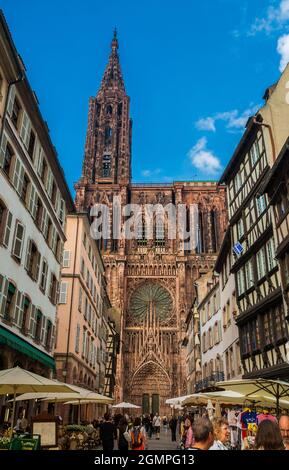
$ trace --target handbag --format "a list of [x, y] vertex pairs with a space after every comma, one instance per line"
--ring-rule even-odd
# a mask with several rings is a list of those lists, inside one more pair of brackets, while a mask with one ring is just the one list
[[128, 428], [127, 426], [125, 433], [124, 431], [123, 436], [128, 443], [130, 443], [132, 439], [131, 440], [131, 435], [129, 431], [128, 432]]

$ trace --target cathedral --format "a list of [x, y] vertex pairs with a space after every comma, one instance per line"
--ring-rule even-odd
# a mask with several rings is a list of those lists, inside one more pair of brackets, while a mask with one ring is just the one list
[[[165, 206], [169, 204], [189, 206], [196, 205], [198, 209], [195, 230], [197, 234], [197, 244], [188, 248], [176, 235], [175, 239], [169, 238], [166, 224], [159, 226], [157, 216], [153, 220], [153, 236], [149, 238], [142, 218], [137, 228], [137, 236], [132, 239], [118, 239], [111, 234], [103, 238], [100, 243], [106, 270], [108, 291], [112, 305], [118, 311], [121, 328], [121, 337], [115, 393], [116, 400], [128, 401], [140, 406], [143, 413], [153, 412], [168, 413], [169, 409], [165, 404], [166, 399], [186, 394], [186, 349], [182, 347], [186, 318], [195, 296], [195, 280], [214, 268], [214, 263], [222, 241], [227, 222], [226, 213], [225, 189], [214, 182], [201, 182], [193, 181], [152, 184], [132, 183], [131, 166], [132, 121], [130, 115], [130, 99], [126, 92], [119, 59], [117, 36], [114, 32], [109, 59], [97, 95], [89, 99], [89, 113], [82, 176], [75, 185], [76, 195], [75, 203], [78, 212], [87, 212], [96, 204], [105, 204], [112, 213], [115, 197], [124, 205], [135, 204], [144, 209], [148, 204]], [[125, 217], [121, 218], [121, 224], [125, 223]], [[187, 225], [192, 219], [188, 218]]]

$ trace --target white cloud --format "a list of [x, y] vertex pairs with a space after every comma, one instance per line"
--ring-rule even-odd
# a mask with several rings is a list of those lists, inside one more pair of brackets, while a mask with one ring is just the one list
[[260, 105], [252, 105], [242, 112], [236, 109], [231, 111], [221, 112], [217, 113], [213, 116], [202, 118], [197, 121], [195, 125], [196, 125], [197, 129], [207, 131], [216, 131], [216, 124], [218, 121], [222, 121], [226, 123], [226, 128], [229, 130], [240, 130], [244, 128], [250, 116], [255, 114], [260, 107]]
[[205, 173], [210, 174], [214, 174], [222, 169], [221, 164], [219, 158], [214, 155], [213, 152], [207, 149], [207, 140], [204, 136], [203, 138], [199, 139], [195, 146], [190, 149], [188, 155], [192, 163], [196, 168]]
[[163, 171], [159, 168], [152, 170], [144, 170], [141, 172], [142, 176], [147, 177], [152, 177], [157, 175], [161, 173]]
[[281, 0], [280, 4], [276, 7], [270, 6], [267, 10], [265, 17], [261, 18], [256, 18], [250, 29], [248, 33], [249, 36], [255, 36], [257, 33], [262, 32], [269, 34], [273, 31], [279, 30], [283, 28], [285, 23], [289, 20], [289, 0]]
[[289, 61], [289, 34], [281, 36], [278, 40], [277, 47], [278, 52], [281, 56], [280, 64], [279, 68], [282, 73]]
[[197, 129], [205, 131], [211, 131], [215, 132], [216, 131], [215, 122], [215, 118], [211, 117], [206, 117], [208, 118], [202, 118], [197, 121], [196, 124]]

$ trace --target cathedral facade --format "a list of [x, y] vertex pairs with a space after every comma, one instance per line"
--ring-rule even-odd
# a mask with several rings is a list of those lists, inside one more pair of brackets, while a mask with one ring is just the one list
[[[134, 204], [140, 208], [140, 217], [137, 223], [136, 236], [131, 239], [123, 238], [117, 239], [112, 232], [100, 240], [106, 271], [108, 291], [112, 305], [119, 312], [121, 328], [121, 340], [115, 396], [117, 400], [129, 401], [142, 407], [143, 412], [168, 412], [165, 402], [167, 398], [186, 394], [186, 351], [182, 346], [186, 318], [195, 296], [194, 281], [213, 268], [217, 253], [222, 241], [227, 222], [226, 214], [225, 189], [212, 182], [176, 182], [169, 184], [133, 184], [131, 176], [131, 158], [132, 124], [130, 116], [130, 100], [126, 93], [118, 55], [118, 41], [115, 33], [111, 46], [111, 51], [98, 94], [89, 100], [89, 114], [82, 176], [75, 186], [76, 194], [76, 207], [79, 212], [86, 212], [99, 203], [106, 206], [112, 215], [116, 199], [123, 206]], [[175, 238], [169, 236], [165, 217], [162, 225], [156, 215], [152, 220], [152, 236], [148, 236], [144, 215], [147, 205], [176, 206], [181, 205], [188, 208], [193, 204], [198, 210], [194, 220], [196, 237], [196, 243], [188, 248], [177, 232]], [[186, 220], [186, 229], [190, 232], [191, 216]], [[126, 221], [126, 216], [122, 215], [120, 221], [122, 227]]]

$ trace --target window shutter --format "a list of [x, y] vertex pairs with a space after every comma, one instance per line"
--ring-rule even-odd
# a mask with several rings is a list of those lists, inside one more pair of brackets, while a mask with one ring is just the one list
[[6, 151], [7, 145], [7, 138], [5, 134], [3, 132], [2, 138], [0, 152], [0, 167], [2, 168], [4, 163]]
[[42, 224], [42, 232], [45, 239], [47, 239], [48, 231], [49, 214], [48, 213], [45, 209], [43, 209]]
[[47, 323], [47, 318], [43, 315], [42, 314], [41, 325], [40, 342], [44, 345], [45, 345], [47, 333], [46, 327]]
[[26, 258], [25, 265], [25, 269], [28, 270], [29, 268], [29, 264], [31, 259], [32, 251], [32, 240], [30, 239], [28, 239], [27, 247]]
[[61, 282], [60, 287], [59, 304], [65, 304], [67, 303], [67, 299], [68, 283], [66, 282]]
[[4, 317], [4, 313], [6, 305], [7, 295], [8, 291], [8, 287], [9, 283], [7, 278], [1, 275], [0, 276], [0, 316]]
[[79, 348], [80, 332], [80, 326], [81, 325], [77, 324], [76, 334], [75, 347], [75, 352], [79, 353]]
[[[21, 194], [20, 187], [21, 182], [20, 184], [21, 171], [22, 165], [20, 160], [17, 156], [14, 169], [13, 182], [13, 184], [16, 190], [19, 194]], [[24, 173], [23, 174], [24, 176]]]
[[10, 117], [11, 117], [14, 104], [16, 92], [16, 88], [15, 85], [12, 85], [9, 92], [9, 97], [7, 107], [7, 112]]
[[63, 267], [70, 267], [70, 263], [71, 251], [67, 250], [64, 250], [63, 255]]
[[35, 189], [34, 185], [31, 184], [30, 187], [31, 187], [30, 191], [29, 202], [29, 208], [28, 206], [29, 211], [34, 219], [35, 219], [37, 210], [37, 203], [38, 195]]
[[24, 300], [22, 292], [18, 291], [17, 294], [14, 312], [14, 316], [13, 323], [19, 327], [21, 327], [22, 323], [23, 313], [23, 304]]
[[29, 335], [33, 338], [35, 337], [36, 325], [36, 308], [33, 304], [31, 307], [31, 312], [29, 324]]
[[31, 123], [27, 114], [24, 110], [23, 112], [22, 125], [21, 124], [20, 136], [26, 148], [28, 148], [29, 144], [30, 133], [31, 129]]
[[12, 221], [13, 217], [11, 212], [9, 210], [7, 213], [5, 231], [3, 239], [3, 242], [4, 246], [8, 247], [9, 243], [10, 236], [12, 224]]
[[40, 177], [42, 175], [43, 167], [43, 150], [41, 146], [39, 146], [39, 150], [37, 164], [37, 172]]
[[46, 184], [46, 189], [49, 196], [51, 198], [53, 183], [53, 175], [50, 169], [48, 169], [48, 174]]
[[51, 352], [53, 352], [55, 348], [56, 338], [56, 329], [55, 325], [52, 325], [52, 329], [51, 338], [50, 346]]
[[85, 356], [86, 346], [86, 332], [87, 331], [83, 330], [83, 338], [82, 351], [82, 355]]
[[13, 250], [13, 255], [19, 259], [21, 258], [23, 245], [24, 231], [24, 227], [22, 224], [18, 223], [17, 223], [15, 231], [14, 243]]
[[38, 281], [39, 273], [40, 268], [41, 256], [40, 252], [37, 253], [37, 258], [35, 272], [35, 279], [36, 283]]
[[79, 298], [78, 305], [78, 309], [81, 313], [82, 309], [82, 289], [80, 286], [79, 291]]

